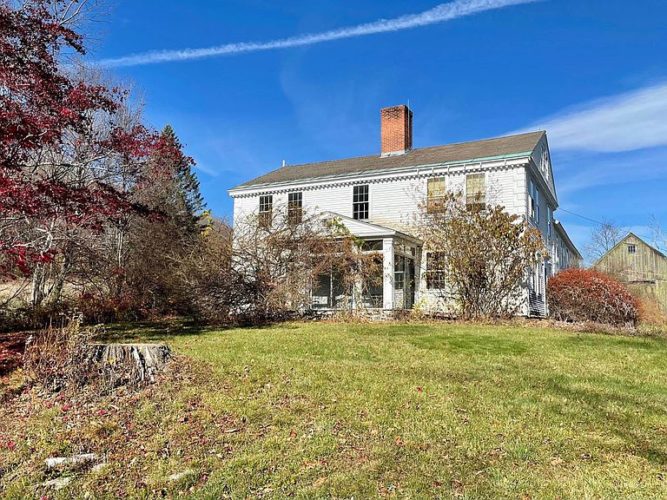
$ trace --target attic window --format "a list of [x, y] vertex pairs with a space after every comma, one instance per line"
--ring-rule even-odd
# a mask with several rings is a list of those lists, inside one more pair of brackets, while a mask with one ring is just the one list
[[635, 254], [636, 252], [636, 245], [634, 244], [629, 244], [628, 246], [627, 244], [628, 253], [631, 254]]

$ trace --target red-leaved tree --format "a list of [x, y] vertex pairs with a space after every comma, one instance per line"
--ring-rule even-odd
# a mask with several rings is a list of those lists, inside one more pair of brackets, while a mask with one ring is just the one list
[[[139, 124], [128, 129], [114, 120], [126, 97], [125, 93], [98, 83], [89, 83], [73, 70], [62, 68], [62, 55], [67, 52], [85, 53], [82, 36], [72, 27], [85, 1], [73, 0], [26, 0], [19, 2], [0, 1], [0, 276], [31, 273], [35, 267], [50, 262], [59, 250], [52, 228], [64, 226], [96, 230], [110, 219], [118, 219], [128, 211], [137, 209], [111, 175], [91, 175], [95, 166], [105, 162], [106, 172], [121, 171], [146, 159], [155, 146], [158, 137]], [[99, 133], [101, 121], [105, 124], [104, 133]]]

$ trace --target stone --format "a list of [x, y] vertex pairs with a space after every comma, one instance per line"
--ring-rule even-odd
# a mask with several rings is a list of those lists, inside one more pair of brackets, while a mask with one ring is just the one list
[[102, 471], [108, 467], [109, 465], [108, 463], [104, 462], [97, 464], [91, 468], [91, 472], [94, 473], [98, 473]]
[[68, 457], [57, 457], [49, 458], [45, 460], [45, 464], [47, 469], [70, 467], [91, 462], [97, 461], [99, 458], [97, 454], [91, 453], [83, 454], [75, 455]]
[[189, 469], [187, 470], [173, 474], [168, 477], [168, 481], [171, 482], [176, 482], [181, 480], [187, 477], [195, 474], [194, 470]]
[[60, 478], [56, 478], [42, 483], [42, 486], [50, 488], [52, 487], [56, 490], [62, 489], [72, 482], [72, 477], [62, 477]]

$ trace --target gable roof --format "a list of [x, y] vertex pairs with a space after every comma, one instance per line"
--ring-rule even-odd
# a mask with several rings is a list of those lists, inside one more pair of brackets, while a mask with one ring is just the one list
[[620, 240], [609, 250], [601, 257], [596, 261], [595, 265], [599, 264], [599, 263], [623, 244], [626, 243], [629, 238], [634, 238], [664, 259], [667, 259], [667, 256], [662, 252], [656, 248], [649, 244], [641, 238], [632, 232], [629, 232], [625, 237]]
[[323, 211], [322, 216], [330, 218], [339, 219], [350, 232], [353, 236], [364, 238], [379, 238], [389, 236], [398, 236], [408, 240], [421, 243], [421, 240], [404, 232], [385, 226], [363, 220], [357, 220], [347, 216], [331, 211]]
[[497, 138], [410, 150], [404, 154], [382, 157], [376, 155], [282, 167], [233, 188], [235, 190], [267, 184], [306, 180], [332, 176], [351, 175], [388, 169], [396, 169], [465, 161], [471, 161], [523, 155], [530, 156], [545, 134], [544, 130]]

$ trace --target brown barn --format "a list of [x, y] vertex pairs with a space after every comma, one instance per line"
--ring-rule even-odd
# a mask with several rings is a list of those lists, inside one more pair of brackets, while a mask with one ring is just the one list
[[654, 299], [667, 314], [667, 256], [644, 241], [633, 233], [630, 233], [595, 263], [594, 268], [611, 275], [626, 285], [639, 296]]

